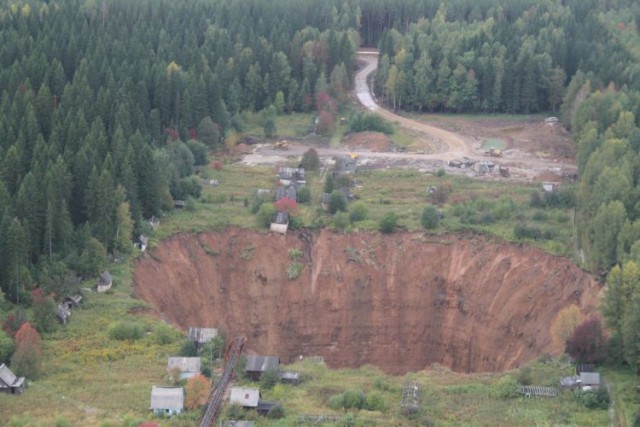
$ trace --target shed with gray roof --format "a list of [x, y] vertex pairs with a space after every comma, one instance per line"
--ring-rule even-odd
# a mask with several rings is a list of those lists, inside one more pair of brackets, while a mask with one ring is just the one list
[[184, 408], [184, 391], [182, 387], [152, 386], [150, 408], [154, 413], [156, 415], [161, 415], [170, 416], [180, 414]]
[[230, 400], [230, 404], [237, 404], [243, 407], [248, 408], [257, 408], [260, 400], [260, 393], [259, 389], [243, 387], [234, 387], [231, 389]]
[[24, 392], [25, 378], [23, 377], [17, 377], [4, 363], [0, 365], [0, 392], [12, 394], [20, 394]]
[[270, 370], [279, 370], [279, 357], [275, 356], [264, 356], [250, 355], [246, 357], [246, 361], [245, 370], [248, 376], [251, 380], [258, 381], [263, 373]]
[[193, 377], [201, 372], [201, 361], [200, 357], [168, 357], [167, 371], [171, 376], [173, 371], [179, 370], [180, 374], [180, 379], [187, 379]]

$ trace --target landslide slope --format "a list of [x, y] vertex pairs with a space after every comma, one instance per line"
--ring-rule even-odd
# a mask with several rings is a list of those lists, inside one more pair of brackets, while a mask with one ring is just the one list
[[[331, 367], [355, 367], [371, 363], [392, 374], [420, 370], [435, 362], [460, 372], [500, 371], [513, 368], [541, 354], [552, 351], [549, 328], [558, 311], [570, 304], [577, 304], [587, 312], [594, 310], [600, 288], [593, 278], [566, 259], [551, 256], [533, 247], [503, 243], [475, 234], [433, 236], [412, 232], [383, 235], [376, 233], [337, 234], [328, 230], [295, 232], [282, 236], [240, 229], [229, 229], [197, 235], [180, 234], [161, 242], [158, 247], [139, 259], [134, 272], [134, 291], [136, 296], [152, 304], [169, 320], [184, 328], [191, 326], [215, 326], [232, 335], [242, 334], [248, 337], [248, 348], [259, 353], [279, 355], [285, 363], [302, 355], [322, 355]], [[292, 248], [304, 254], [297, 262], [304, 266], [298, 278], [289, 280], [287, 271], [294, 262], [288, 254]]]

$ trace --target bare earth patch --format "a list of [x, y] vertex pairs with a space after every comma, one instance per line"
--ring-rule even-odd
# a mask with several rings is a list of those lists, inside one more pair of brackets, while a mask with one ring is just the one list
[[[151, 256], [138, 259], [134, 273], [134, 294], [154, 305], [168, 319], [183, 328], [196, 325], [219, 327], [231, 336], [242, 334], [248, 338], [247, 349], [263, 354], [277, 354], [285, 363], [303, 356], [321, 355], [331, 367], [356, 367], [371, 363], [392, 374], [419, 371], [437, 362], [459, 372], [481, 372], [513, 369], [542, 354], [552, 351], [549, 328], [559, 310], [571, 304], [577, 304], [587, 313], [594, 311], [600, 287], [593, 278], [566, 259], [551, 256], [533, 247], [505, 243], [470, 233], [435, 236], [412, 232], [383, 235], [376, 233], [337, 234], [327, 230], [294, 232], [283, 236], [239, 229], [195, 235], [181, 234], [160, 243]], [[293, 261], [289, 258], [289, 249], [298, 249], [304, 256], [296, 262], [303, 265], [300, 275], [292, 280], [286, 274]]]
[[391, 150], [392, 142], [388, 136], [379, 132], [359, 132], [357, 133], [352, 133], [346, 136], [342, 143], [343, 146], [349, 149], [368, 150], [374, 152], [386, 152]]

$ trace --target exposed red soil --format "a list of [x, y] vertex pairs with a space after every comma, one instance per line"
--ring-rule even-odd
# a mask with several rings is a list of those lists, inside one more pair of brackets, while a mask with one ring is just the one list
[[[194, 235], [181, 234], [164, 241], [138, 261], [134, 273], [134, 291], [137, 297], [152, 303], [167, 318], [183, 328], [194, 325], [219, 327], [232, 336], [243, 333], [248, 339], [247, 348], [262, 354], [277, 354], [286, 362], [302, 355], [321, 355], [331, 367], [355, 367], [371, 363], [392, 374], [421, 370], [435, 362], [460, 372], [482, 372], [512, 369], [541, 354], [551, 352], [550, 326], [558, 311], [570, 304], [577, 304], [586, 312], [594, 311], [600, 288], [593, 278], [566, 259], [551, 256], [535, 248], [499, 242], [474, 234], [434, 236], [411, 232], [382, 235], [377, 233], [337, 234], [327, 230], [296, 232], [283, 236], [238, 229]], [[295, 281], [287, 279], [287, 269], [292, 263], [288, 251], [295, 248], [303, 252], [303, 271]]]
[[374, 152], [383, 152], [390, 151], [392, 146], [392, 142], [390, 138], [383, 133], [377, 132], [359, 132], [357, 133], [352, 133], [345, 137], [342, 143], [344, 146], [350, 149], [362, 149]]

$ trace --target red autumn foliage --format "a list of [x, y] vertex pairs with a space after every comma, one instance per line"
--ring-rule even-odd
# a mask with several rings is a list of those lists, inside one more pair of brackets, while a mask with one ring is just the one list
[[274, 203], [274, 206], [277, 212], [287, 212], [291, 217], [295, 217], [299, 213], [299, 209], [298, 205], [296, 201], [288, 198], [284, 197]]
[[17, 311], [19, 312], [9, 314], [5, 320], [3, 324], [2, 328], [7, 334], [11, 339], [15, 338], [17, 332], [20, 328], [27, 320], [25, 314], [21, 311]]
[[26, 321], [20, 328], [16, 334], [15, 339], [15, 351], [10, 362], [13, 370], [15, 367], [16, 374], [36, 379], [40, 372], [42, 359], [41, 338], [37, 331]]
[[192, 127], [188, 129], [188, 135], [190, 140], [197, 140], [198, 138], [198, 133], [197, 128], [193, 127]]
[[210, 385], [210, 380], [201, 374], [199, 374], [188, 379], [185, 389], [186, 393], [185, 402], [185, 406], [189, 409], [194, 409], [205, 404], [209, 393]]
[[317, 111], [321, 112], [323, 111], [327, 111], [332, 114], [336, 113], [337, 108], [337, 104], [335, 100], [331, 96], [325, 92], [321, 92], [316, 95], [316, 107]]
[[215, 162], [214, 160], [213, 166], [214, 170], [219, 171], [223, 169], [223, 163], [221, 161], [217, 160]]
[[607, 338], [604, 331], [600, 317], [596, 315], [592, 315], [577, 326], [566, 342], [566, 353], [580, 363], [597, 363], [601, 362], [605, 359]]
[[321, 135], [328, 137], [332, 137], [335, 132], [335, 123], [332, 114], [327, 111], [323, 110], [319, 114], [317, 127], [316, 132]]
[[159, 427], [159, 424], [149, 421], [145, 421], [138, 425], [138, 427]]
[[42, 288], [37, 288], [31, 292], [32, 304], [33, 306], [42, 304], [48, 298], [55, 300], [55, 293], [50, 293], [52, 294], [47, 295]]
[[165, 131], [166, 134], [170, 140], [174, 141], [179, 139], [179, 136], [178, 131], [172, 128], [166, 128]]
[[621, 22], [617, 24], [617, 29], [620, 30], [624, 30], [626, 27], [625, 23]]

